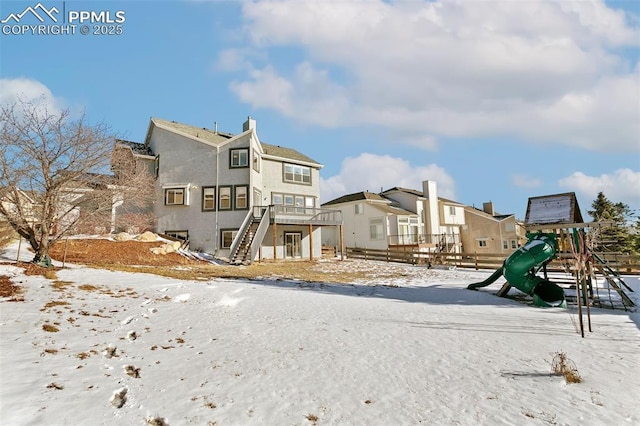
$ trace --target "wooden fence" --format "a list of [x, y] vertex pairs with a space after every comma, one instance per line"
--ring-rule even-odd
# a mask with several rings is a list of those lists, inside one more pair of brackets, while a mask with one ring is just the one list
[[[510, 254], [474, 253], [434, 253], [422, 252], [415, 248], [407, 247], [383, 250], [375, 249], [346, 247], [346, 254], [348, 258], [353, 258], [392, 262], [406, 263], [416, 265], [428, 265], [435, 266], [440, 265], [479, 269], [498, 269]], [[602, 258], [610, 268], [623, 274], [640, 274], [640, 256], [628, 255], [617, 253], [599, 253], [600, 258]], [[564, 270], [567, 264], [571, 265], [573, 257], [570, 253], [561, 253], [546, 267], [550, 270]]]

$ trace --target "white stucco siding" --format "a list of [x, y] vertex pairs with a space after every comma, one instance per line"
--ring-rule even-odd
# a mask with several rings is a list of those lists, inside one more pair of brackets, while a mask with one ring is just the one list
[[[312, 196], [316, 198], [316, 206], [318, 206], [319, 190], [319, 182], [320, 178], [319, 169], [311, 167], [311, 185], [285, 182], [283, 176], [283, 162], [269, 159], [264, 159], [262, 163], [262, 180], [263, 184], [261, 189], [263, 196], [267, 198], [268, 204], [271, 204], [271, 197], [272, 193], [282, 193], [308, 196]], [[293, 160], [290, 164], [296, 164]]]
[[[340, 205], [336, 205], [326, 206], [325, 208], [342, 211], [343, 221], [343, 234], [345, 247], [355, 247], [377, 249], [384, 249], [388, 248], [388, 236], [390, 232], [389, 225], [389, 219], [386, 214], [369, 203], [362, 200], [361, 201], [345, 203]], [[329, 227], [323, 230], [323, 244], [333, 246], [337, 245], [339, 237], [336, 230], [328, 229], [334, 227]], [[378, 239], [372, 239], [371, 236], [370, 226], [373, 220], [378, 220], [382, 222], [382, 238]], [[358, 203], [362, 205], [362, 213], [356, 214], [355, 207]]]
[[[217, 187], [216, 196], [216, 206], [219, 201], [219, 189], [223, 186], [247, 185], [248, 189], [247, 194], [249, 204], [252, 200], [251, 167], [230, 168], [230, 150], [236, 148], [249, 148], [251, 153], [253, 141], [250, 134], [226, 144], [219, 148], [156, 127], [150, 139], [150, 146], [160, 157], [158, 177], [157, 181], [158, 195], [155, 210], [158, 219], [157, 228], [158, 232], [177, 231], [188, 231], [191, 247], [214, 253], [220, 246], [220, 231], [224, 229], [238, 229], [250, 209], [202, 211], [203, 187]], [[167, 186], [184, 185], [188, 192], [188, 205], [165, 205], [165, 190]], [[232, 205], [235, 205], [235, 200], [232, 193]]]
[[465, 220], [464, 207], [450, 204], [443, 203], [440, 213], [442, 224], [453, 225], [461, 225], [465, 224]]

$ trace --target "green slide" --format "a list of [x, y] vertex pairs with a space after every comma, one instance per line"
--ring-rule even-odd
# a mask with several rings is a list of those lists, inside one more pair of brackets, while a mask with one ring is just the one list
[[487, 279], [481, 282], [471, 284], [466, 288], [475, 289], [490, 285], [503, 275], [508, 284], [529, 295], [533, 296], [535, 306], [554, 307], [566, 307], [566, 302], [564, 292], [557, 284], [535, 275], [540, 268], [554, 257], [557, 251], [556, 239], [554, 234], [539, 234], [531, 235], [528, 242], [505, 260], [502, 267], [497, 270]]

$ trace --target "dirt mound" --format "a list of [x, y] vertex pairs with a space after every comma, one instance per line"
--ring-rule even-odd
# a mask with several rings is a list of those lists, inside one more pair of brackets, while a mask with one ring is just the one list
[[[60, 240], [50, 250], [50, 256], [55, 260], [73, 263], [96, 264], [100, 265], [111, 264], [116, 264], [150, 266], [165, 266], [195, 264], [200, 263], [189, 259], [177, 253], [160, 254], [156, 255], [151, 252], [151, 248], [163, 246], [163, 241], [145, 242], [133, 240], [127, 241], [113, 241], [105, 239], [70, 239], [66, 242]], [[66, 245], [66, 257], [65, 254], [65, 243]]]

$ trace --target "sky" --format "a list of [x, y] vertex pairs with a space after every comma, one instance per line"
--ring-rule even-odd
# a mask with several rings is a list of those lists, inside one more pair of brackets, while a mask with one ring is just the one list
[[[477, 292], [465, 289], [468, 284], [489, 277], [490, 270], [437, 269], [362, 260], [326, 261], [316, 265], [323, 271], [345, 272], [364, 271], [371, 275], [352, 284], [313, 283], [274, 278], [250, 280], [224, 279], [184, 280], [141, 273], [112, 271], [68, 264], [56, 272], [57, 280], [26, 274], [16, 263], [18, 242], [0, 251], [0, 273], [22, 289], [21, 302], [0, 298], [0, 340], [3, 349], [0, 359], [0, 422], [4, 425], [299, 425], [524, 425], [638, 425], [640, 417], [637, 395], [640, 382], [640, 313], [591, 307], [591, 330], [580, 336], [578, 308], [535, 308], [523, 302], [495, 296], [503, 281]], [[569, 384], [562, 377], [550, 374], [560, 353], [583, 381]], [[625, 277], [627, 284], [638, 291], [627, 294], [637, 300], [640, 277]], [[22, 244], [22, 256], [31, 257]]]
[[[321, 203], [359, 190], [375, 192], [397, 186], [419, 190], [423, 180], [436, 180], [440, 196], [477, 207], [491, 200], [497, 212], [524, 218], [528, 197], [575, 192], [584, 216], [600, 190], [613, 202], [623, 202], [640, 215], [640, 1], [382, 1], [378, 0], [340, 1], [283, 0], [261, 1], [40, 1], [43, 24], [30, 12], [17, 17], [38, 1], [1, 1], [0, 68], [0, 103], [9, 104], [19, 99], [43, 99], [53, 109], [84, 110], [90, 120], [107, 123], [119, 137], [142, 143], [152, 116], [199, 126], [239, 134], [248, 115], [256, 119], [258, 136], [263, 142], [294, 148], [321, 163]], [[58, 27], [75, 25], [74, 34], [33, 34], [27, 26], [39, 24], [52, 33]], [[42, 13], [48, 9], [57, 22]], [[80, 22], [80, 12], [87, 12], [85, 21]], [[84, 24], [90, 33], [80, 34]]]

